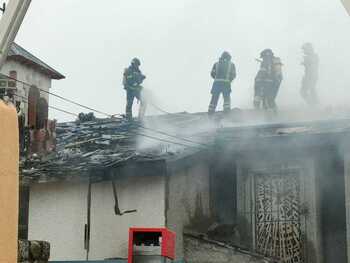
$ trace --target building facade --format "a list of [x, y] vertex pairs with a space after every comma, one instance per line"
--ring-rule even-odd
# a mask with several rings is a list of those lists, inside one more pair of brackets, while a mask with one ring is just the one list
[[[13, 43], [10, 48], [7, 59], [0, 72], [0, 99], [9, 100], [17, 107], [19, 132], [20, 152], [21, 158], [33, 153], [53, 151], [55, 145], [55, 122], [48, 119], [49, 105], [49, 91], [52, 85], [52, 80], [59, 80], [65, 78], [63, 75], [45, 63], [17, 44]], [[20, 188], [20, 208], [19, 231], [19, 237], [27, 239], [27, 221], [28, 207], [23, 200], [27, 200], [29, 194], [29, 190], [27, 186], [21, 183]]]
[[[115, 155], [98, 145], [108, 145], [122, 154], [121, 141], [115, 146], [107, 131], [107, 124], [97, 125], [104, 135], [93, 139], [97, 148], [92, 148], [90, 136], [89, 152], [82, 152], [81, 144], [88, 141], [82, 138], [74, 144], [68, 143], [69, 147], [78, 146], [80, 151], [72, 153], [70, 160], [76, 157], [79, 162], [67, 163], [67, 171], [52, 165], [49, 171], [47, 164], [43, 164], [44, 169], [37, 169], [35, 174], [42, 174], [30, 184], [29, 235], [31, 239], [48, 240], [52, 245], [52, 260], [72, 259], [83, 260], [88, 254], [90, 259], [123, 258], [127, 256], [128, 227], [167, 227], [176, 232], [176, 258], [192, 262], [210, 262], [214, 257], [217, 262], [288, 262], [292, 263], [335, 262], [349, 262], [348, 251], [350, 226], [349, 207], [349, 142], [350, 131], [347, 120], [330, 121], [313, 121], [301, 123], [261, 125], [221, 129], [209, 135], [216, 142], [206, 149], [190, 151], [176, 151], [172, 154], [161, 154], [156, 158], [130, 159], [126, 162], [111, 161], [115, 166], [100, 170], [95, 167], [87, 173], [77, 170], [75, 175], [67, 176], [67, 172], [79, 167], [89, 166], [97, 160], [102, 164]], [[137, 210], [129, 214], [118, 215], [117, 211]], [[118, 125], [118, 134], [115, 130], [111, 133], [120, 136], [123, 124]], [[113, 189], [113, 180], [116, 186], [117, 198]], [[90, 235], [86, 235], [87, 223]], [[83, 125], [81, 130], [87, 133]], [[53, 176], [59, 170], [59, 175]]]
[[49, 93], [48, 93], [52, 85], [52, 80], [58, 80], [66, 78], [60, 73], [14, 42], [11, 46], [7, 59], [0, 73], [4, 75], [1, 76], [0, 94], [7, 96], [9, 91], [15, 94], [14, 99], [17, 103], [18, 102], [24, 117], [24, 125], [30, 127], [38, 127], [43, 126], [43, 119], [48, 118]]
[[[290, 125], [273, 125], [262, 127], [256, 127], [233, 134], [230, 130], [224, 131], [221, 137], [220, 148], [224, 155], [233, 158], [224, 161], [218, 170], [223, 172], [224, 183], [228, 176], [233, 176], [235, 183], [234, 189], [231, 193], [235, 196], [235, 210], [233, 222], [240, 234], [239, 245], [266, 256], [273, 258], [280, 258], [284, 262], [349, 262], [347, 248], [350, 241], [347, 235], [349, 228], [349, 218], [347, 214], [347, 166], [346, 157], [349, 150], [348, 138], [350, 134], [347, 128], [347, 120], [301, 123]], [[233, 175], [224, 171], [232, 171], [232, 159], [234, 164]], [[235, 140], [241, 135], [241, 140]]]

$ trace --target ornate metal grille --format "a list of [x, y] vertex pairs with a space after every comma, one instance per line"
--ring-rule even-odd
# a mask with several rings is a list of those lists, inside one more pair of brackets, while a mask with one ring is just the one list
[[279, 174], [255, 174], [255, 207], [256, 211], [255, 234], [255, 243], [257, 251], [267, 256], [277, 258], [286, 263], [297, 263], [304, 262], [303, 259], [301, 233], [300, 210], [301, 201], [300, 200], [300, 178], [299, 174], [295, 172], [291, 173], [283, 173], [283, 171]]

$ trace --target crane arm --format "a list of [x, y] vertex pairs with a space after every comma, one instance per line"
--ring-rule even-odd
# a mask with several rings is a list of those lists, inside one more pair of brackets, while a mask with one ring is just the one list
[[3, 15], [0, 21], [0, 70], [3, 65], [6, 59], [9, 49], [15, 38], [20, 27], [31, 2], [31, 0], [9, 0]]
[[350, 15], [350, 0], [341, 0], [343, 4], [349, 15]]

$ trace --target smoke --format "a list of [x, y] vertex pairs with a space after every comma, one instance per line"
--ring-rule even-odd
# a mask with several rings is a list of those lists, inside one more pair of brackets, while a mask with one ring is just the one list
[[[253, 81], [258, 68], [255, 59], [262, 49], [269, 47], [281, 58], [284, 64], [284, 78], [278, 100], [280, 107], [294, 109], [306, 106], [299, 96], [300, 86], [303, 70], [300, 64], [302, 57], [300, 46], [305, 42], [312, 42], [320, 58], [320, 79], [318, 89], [323, 107], [345, 105], [349, 98], [347, 90], [350, 82], [350, 77], [346, 70], [350, 65], [349, 55], [350, 37], [348, 33], [350, 28], [350, 19], [340, 1], [328, 0], [299, 0], [295, 1], [281, 0], [223, 0], [219, 2], [192, 0], [151, 0], [147, 1], [107, 0], [97, 6], [87, 5], [85, 1], [77, 0], [73, 2], [69, 0], [55, 1], [48, 5], [46, 0], [37, 0], [32, 3], [16, 41], [67, 76], [66, 80], [54, 81], [52, 90], [65, 96], [110, 113], [123, 113], [125, 106], [125, 92], [122, 87], [122, 72], [133, 57], [138, 56], [142, 62], [141, 68], [147, 76], [145, 87], [155, 94], [161, 107], [170, 112], [195, 112], [206, 111], [209, 103], [211, 86], [210, 69], [223, 50], [231, 51], [239, 75], [233, 84], [232, 102], [234, 107], [248, 109], [252, 107]], [[55, 98], [51, 98], [51, 104], [76, 112], [82, 111], [71, 105], [67, 105]], [[72, 118], [60, 113], [51, 111], [50, 116], [62, 121]]]

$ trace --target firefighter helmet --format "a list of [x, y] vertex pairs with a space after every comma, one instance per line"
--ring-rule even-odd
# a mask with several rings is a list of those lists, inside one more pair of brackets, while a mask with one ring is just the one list
[[270, 49], [266, 49], [264, 50], [260, 53], [260, 57], [262, 58], [267, 57], [273, 57], [274, 55], [273, 51]]
[[231, 56], [229, 52], [225, 51], [224, 51], [221, 56], [221, 58], [227, 60], [231, 60]]
[[313, 52], [314, 48], [313, 50], [313, 45], [310, 43], [304, 43], [302, 46], [303, 51], [306, 53], [308, 53]]
[[136, 66], [140, 66], [141, 64], [140, 60], [137, 58], [133, 58], [131, 62], [131, 64]]

